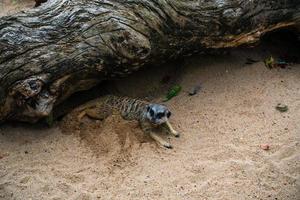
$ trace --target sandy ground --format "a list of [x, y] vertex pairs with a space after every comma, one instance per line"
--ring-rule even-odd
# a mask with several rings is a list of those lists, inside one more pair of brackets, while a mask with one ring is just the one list
[[[180, 138], [167, 137], [175, 148], [171, 150], [162, 148], [142, 133], [136, 122], [123, 121], [119, 116], [111, 116], [103, 122], [86, 119], [81, 124], [74, 119], [74, 113], [67, 116], [61, 121], [54, 124], [51, 129], [41, 125], [7, 124], [0, 126], [0, 199], [8, 200], [13, 199], [21, 200], [26, 199], [40, 200], [45, 199], [170, 199], [263, 199], [300, 200], [300, 64], [284, 69], [267, 69], [261, 60], [271, 53], [278, 55], [290, 47], [281, 47], [275, 51], [270, 48], [261, 47], [253, 49], [240, 49], [232, 51], [229, 55], [209, 56], [195, 56], [181, 63], [177, 62], [144, 70], [126, 79], [114, 82], [115, 89], [119, 94], [147, 99], [160, 102], [170, 85], [179, 84], [184, 88], [180, 95], [165, 103], [173, 113], [171, 121], [182, 134]], [[188, 96], [187, 92], [197, 84], [203, 85], [201, 90], [196, 96]], [[289, 106], [288, 112], [282, 114], [274, 108], [279, 102]], [[261, 61], [251, 65], [246, 65], [245, 61], [248, 57]], [[260, 148], [260, 144], [270, 144], [270, 150], [266, 151]], [[164, 85], [161, 81], [166, 76], [170, 76], [170, 82]]]
[[35, 4], [35, 1], [33, 0], [0, 0], [0, 17], [3, 16], [13, 14], [17, 12], [19, 12], [28, 9], [33, 8]]
[[[165, 104], [173, 111], [171, 123], [183, 134], [179, 139], [170, 137], [170, 141], [174, 146], [173, 150], [161, 148], [141, 132], [136, 122], [123, 121], [119, 116], [112, 116], [103, 122], [86, 119], [81, 125], [70, 114], [51, 128], [39, 126], [17, 125], [13, 124], [0, 126], [0, 199], [296, 199], [300, 199], [300, 122], [300, 65], [294, 65], [287, 69], [267, 69], [262, 62], [245, 66], [245, 59], [249, 57], [260, 60], [265, 52], [260, 49], [236, 50], [225, 56], [200, 56], [189, 59], [179, 67], [174, 66], [156, 67], [138, 73], [124, 80], [116, 81], [115, 86], [120, 94], [143, 97], [160, 101], [166, 91], [160, 80], [166, 75], [176, 76], [174, 81], [182, 86], [183, 90], [180, 95]], [[203, 89], [195, 96], [187, 96], [187, 90], [200, 83]], [[278, 103], [283, 103], [289, 106], [289, 112], [281, 113], [274, 108]], [[270, 144], [270, 151], [261, 150], [260, 144]]]

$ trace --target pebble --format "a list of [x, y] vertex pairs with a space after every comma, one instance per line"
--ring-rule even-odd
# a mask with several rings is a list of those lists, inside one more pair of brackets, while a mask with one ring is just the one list
[[189, 95], [192, 96], [198, 93], [201, 89], [201, 85], [200, 84], [195, 86], [189, 91]]
[[268, 144], [262, 144], [261, 143], [260, 148], [264, 150], [269, 150], [270, 149], [270, 145]]

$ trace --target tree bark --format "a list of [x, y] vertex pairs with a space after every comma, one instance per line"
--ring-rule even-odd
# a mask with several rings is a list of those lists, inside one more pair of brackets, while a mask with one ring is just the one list
[[127, 75], [148, 64], [159, 63], [179, 56], [188, 55], [211, 48], [227, 48], [257, 42], [264, 33], [276, 29], [295, 25], [294, 15], [299, 11], [300, 0], [137, 0], [50, 0], [42, 6], [26, 12], [0, 18], [0, 121], [11, 120], [29, 121], [33, 122], [50, 114], [54, 106], [58, 105], [74, 92], [88, 89], [103, 80]]

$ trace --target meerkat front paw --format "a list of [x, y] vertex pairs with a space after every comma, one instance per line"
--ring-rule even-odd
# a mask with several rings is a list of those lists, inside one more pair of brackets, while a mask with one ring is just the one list
[[180, 133], [174, 130], [174, 129], [169, 122], [170, 121], [166, 121], [166, 123], [165, 124], [168, 131], [169, 132], [176, 137], [180, 137]]

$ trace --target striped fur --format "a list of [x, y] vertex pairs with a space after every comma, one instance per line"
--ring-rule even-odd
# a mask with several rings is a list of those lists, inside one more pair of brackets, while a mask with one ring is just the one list
[[99, 114], [99, 116], [105, 115], [104, 117], [100, 117], [100, 119], [107, 117], [110, 113], [116, 112], [120, 114], [124, 119], [129, 120], [137, 120], [139, 121], [144, 120], [145, 116], [144, 116], [147, 108], [146, 108], [149, 103], [139, 100], [126, 97], [119, 97], [111, 95], [108, 95], [91, 101], [79, 108], [79, 111], [89, 110], [93, 110]]

